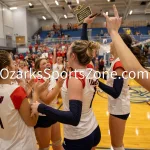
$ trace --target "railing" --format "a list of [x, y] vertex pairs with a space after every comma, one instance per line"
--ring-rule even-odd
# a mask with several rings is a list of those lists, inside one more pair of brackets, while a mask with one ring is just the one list
[[[71, 37], [67, 38], [49, 38], [43, 39], [36, 41], [38, 40], [32, 40], [27, 43], [17, 44], [16, 45], [15, 41], [3, 39], [4, 38], [0, 38], [0, 46], [5, 47], [18, 47], [16, 48], [24, 47], [22, 48], [26, 47], [26, 49], [29, 45], [30, 44], [35, 45], [36, 43], [40, 43], [38, 44], [42, 43], [48, 46], [58, 43], [62, 43], [60, 42], [66, 43], [70, 43], [76, 40], [80, 40], [82, 38], [78, 37]], [[101, 43], [105, 43], [107, 44], [111, 42], [111, 37], [109, 36], [91, 36], [93, 37], [89, 37], [89, 41], [90, 40], [96, 41]], [[136, 41], [140, 41], [138, 42], [144, 41], [150, 39], [150, 35], [143, 35], [139, 36], [131, 35], [131, 37]]]
[[[68, 43], [72, 42], [76, 40], [80, 40], [82, 38], [80, 37], [71, 37], [67, 38], [62, 38], [64, 39], [60, 38], [47, 38], [36, 41], [34, 40], [33, 40], [28, 43], [32, 43], [33, 45], [37, 43], [42, 43], [48, 45], [52, 45], [50, 44], [65, 42], [63, 43]], [[110, 36], [93, 36], [88, 38], [90, 39], [88, 40], [96, 41], [102, 43], [110, 43], [112, 41]], [[150, 39], [150, 35], [143, 35], [139, 36], [131, 35], [131, 37], [132, 37], [134, 41], [140, 41], [138, 42], [144, 41], [148, 39]]]

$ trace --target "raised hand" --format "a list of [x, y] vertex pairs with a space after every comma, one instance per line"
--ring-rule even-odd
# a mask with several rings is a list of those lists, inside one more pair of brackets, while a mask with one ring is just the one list
[[37, 93], [42, 92], [48, 88], [49, 84], [50, 81], [48, 80], [43, 83], [40, 83], [39, 81], [35, 83], [34, 88], [34, 92], [35, 92]]
[[112, 32], [118, 32], [119, 29], [121, 25], [122, 21], [122, 17], [119, 17], [118, 11], [115, 5], [113, 5], [114, 15], [114, 17], [110, 17], [104, 13], [103, 14], [106, 19], [106, 26], [110, 35], [111, 35]]
[[88, 17], [84, 19], [84, 23], [90, 24], [94, 22], [92, 21], [94, 21], [96, 17], [89, 18], [93, 15], [89, 15]]

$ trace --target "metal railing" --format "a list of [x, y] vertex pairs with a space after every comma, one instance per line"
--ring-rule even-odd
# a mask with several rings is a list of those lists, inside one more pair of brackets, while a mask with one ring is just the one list
[[[9, 41], [5, 39], [1, 38], [0, 39], [0, 46], [7, 47], [28, 47], [29, 45], [30, 44], [35, 45], [36, 43], [40, 44], [40, 43], [44, 44], [48, 46], [58, 43], [70, 43], [76, 40], [80, 40], [82, 38], [78, 37], [70, 37], [68, 38], [48, 38], [37, 40], [31, 40], [27, 42], [29, 43], [24, 43], [16, 44], [16, 42], [14, 41]], [[93, 37], [89, 37], [89, 41], [90, 40], [96, 41], [102, 43], [106, 43], [106, 44], [111, 42], [111, 37], [109, 36], [91, 36]], [[150, 35], [141, 35], [139, 36], [133, 35], [130, 36], [136, 41], [144, 41], [148, 39], [150, 39]]]

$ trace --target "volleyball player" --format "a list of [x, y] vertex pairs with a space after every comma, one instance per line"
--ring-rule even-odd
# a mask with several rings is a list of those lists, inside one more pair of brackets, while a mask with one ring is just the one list
[[[0, 94], [0, 149], [3, 150], [35, 150], [37, 149], [36, 140], [33, 127], [36, 124], [38, 117], [35, 113], [35, 115], [31, 117], [30, 106], [25, 90], [21, 87], [16, 84], [12, 84], [13, 79], [12, 81], [11, 77], [12, 75], [11, 71], [15, 71], [15, 66], [10, 54], [8, 52], [4, 51], [0, 51], [0, 69], [1, 73], [0, 82], [0, 89], [1, 87]], [[33, 99], [35, 102], [38, 98], [38, 95], [39, 91], [42, 91], [42, 86], [41, 87], [36, 85], [34, 88], [34, 92]], [[47, 86], [47, 82], [46, 82], [42, 84], [44, 85], [43, 86]], [[4, 70], [2, 72], [2, 69], [6, 69]], [[8, 71], [5, 70], [7, 69]]]
[[[128, 82], [128, 77], [125, 73], [124, 67], [122, 65], [120, 60], [117, 55], [116, 50], [112, 42], [110, 45], [110, 54], [113, 55], [114, 60], [113, 61], [110, 68], [108, 77], [107, 81], [107, 85], [106, 85], [99, 81], [99, 87], [105, 92], [111, 96], [108, 96], [108, 110], [110, 114], [109, 117], [109, 124], [111, 139], [111, 143], [114, 150], [124, 150], [123, 140], [125, 129], [126, 122], [129, 116], [130, 112], [130, 96]], [[131, 49], [132, 40], [130, 36], [125, 34], [122, 34], [121, 36], [126, 45]], [[112, 76], [112, 74], [113, 70], [116, 74], [116, 76]]]
[[[114, 45], [116, 49], [116, 51], [121, 61], [123, 66], [124, 66], [125, 70], [129, 71], [127, 72], [134, 71], [136, 73], [140, 71], [147, 72], [147, 74], [145, 73], [143, 77], [141, 76], [136, 76], [135, 79], [136, 81], [149, 91], [150, 91], [150, 73], [142, 67], [136, 58], [132, 53], [130, 50], [123, 41], [120, 36], [118, 32], [118, 31], [120, 27], [122, 22], [122, 18], [120, 17], [119, 16], [118, 12], [115, 5], [113, 6], [114, 12], [114, 17], [111, 17], [107, 16], [104, 12], [104, 16], [106, 19], [107, 28], [112, 40]], [[132, 65], [131, 63], [132, 61]], [[147, 76], [148, 74], [148, 78]]]
[[[45, 116], [39, 115], [39, 118], [37, 123], [35, 127], [35, 131], [38, 143], [40, 148], [38, 149], [41, 150], [48, 150], [49, 148], [50, 141], [51, 139], [52, 143], [53, 150], [62, 150], [60, 127], [60, 125], [55, 119], [47, 120], [47, 117]], [[41, 101], [39, 102], [49, 105], [54, 108], [57, 109], [57, 103], [56, 105], [57, 100], [56, 98], [60, 92], [60, 89], [63, 83], [63, 80], [58, 80], [57, 84], [56, 81], [53, 77], [51, 77], [50, 80], [49, 87], [42, 93], [40, 92], [39, 96]], [[44, 82], [47, 79], [45, 78], [49, 78], [48, 71], [47, 72], [47, 73], [45, 72], [48, 66], [50, 65], [46, 62], [48, 61], [44, 58], [40, 58], [42, 59], [37, 60], [35, 64], [35, 68], [37, 72], [40, 71], [41, 71], [42, 79], [40, 80]], [[53, 76], [51, 74], [49, 75]], [[38, 76], [37, 77], [38, 79]]]
[[[60, 122], [65, 124], [64, 125], [64, 142], [63, 146], [65, 150], [95, 150], [95, 148], [98, 144], [100, 141], [101, 136], [100, 131], [100, 129], [92, 109], [92, 104], [96, 89], [96, 82], [94, 80], [86, 78], [86, 77], [89, 72], [89, 71], [86, 67], [89, 62], [90, 62], [92, 58], [93, 50], [91, 46], [91, 42], [85, 41], [74, 41], [69, 48], [67, 55], [70, 67], [71, 67], [75, 70], [76, 68], [77, 73], [75, 73], [75, 72], [71, 74], [70, 78], [66, 79], [63, 85], [62, 90], [62, 95], [63, 101], [64, 111], [57, 110], [43, 104], [35, 103], [31, 106], [32, 108], [32, 115], [38, 111], [39, 112], [43, 114], [46, 114], [50, 119], [55, 119]], [[92, 80], [93, 82], [90, 81]]]
[[[111, 44], [110, 43], [111, 48], [110, 50], [112, 55], [113, 55], [115, 60], [112, 63], [111, 68], [109, 72], [110, 74], [112, 71], [116, 71], [117, 75], [114, 80], [113, 78], [109, 77], [108, 82], [108, 86], [100, 82], [99, 83], [99, 87], [104, 91], [110, 95], [108, 98], [108, 107], [110, 115], [109, 120], [110, 131], [111, 137], [111, 142], [114, 150], [124, 150], [123, 142], [123, 138], [125, 130], [125, 124], [130, 112], [130, 102], [129, 89], [127, 80], [128, 80], [126, 76], [125, 75], [125, 70], [118, 56], [117, 49], [117, 48], [113, 40]], [[126, 47], [134, 54], [134, 50], [131, 46], [132, 42], [132, 40], [130, 36], [125, 34], [121, 34], [120, 36]], [[117, 16], [118, 14], [117, 10], [115, 6], [113, 6], [115, 15]], [[114, 23], [118, 23], [117, 22], [119, 19], [120, 21], [122, 20], [116, 17]], [[108, 16], [107, 16], [104, 14], [107, 19], [109, 20]], [[107, 21], [107, 25], [108, 27], [108, 23]], [[117, 27], [116, 25], [116, 29], [117, 31]], [[109, 32], [111, 31], [109, 30], [108, 30]]]

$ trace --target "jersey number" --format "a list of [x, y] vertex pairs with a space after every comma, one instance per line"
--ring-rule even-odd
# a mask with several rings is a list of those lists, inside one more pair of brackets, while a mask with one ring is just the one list
[[[0, 119], [0, 126], [3, 130], [4, 128], [1, 118]], [[0, 105], [2, 102], [4, 97], [2, 96], [0, 96]]]

